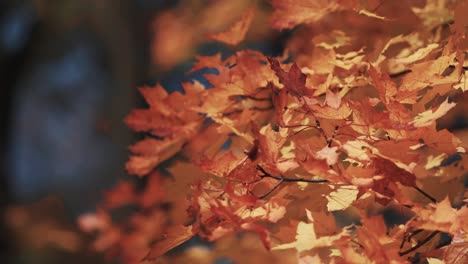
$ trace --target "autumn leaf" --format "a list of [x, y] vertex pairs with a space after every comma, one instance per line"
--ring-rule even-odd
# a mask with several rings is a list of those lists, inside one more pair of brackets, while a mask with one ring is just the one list
[[321, 0], [317, 1], [307, 0], [294, 1], [288, 0], [273, 0], [272, 4], [275, 9], [275, 12], [271, 18], [273, 27], [279, 29], [284, 29], [291, 28], [299, 24], [313, 22], [319, 20], [329, 13], [344, 9], [344, 7], [338, 3], [327, 1]]
[[362, 226], [357, 226], [357, 231], [356, 233], [357, 237], [361, 243], [363, 252], [365, 256], [374, 261], [383, 262], [390, 262], [390, 260], [396, 263], [404, 263], [403, 259], [399, 256], [398, 249], [398, 241], [390, 236], [387, 231], [387, 228], [383, 220], [382, 216], [373, 216], [368, 218], [364, 217], [362, 220]]
[[447, 98], [439, 107], [437, 110], [433, 111], [432, 110], [428, 110], [422, 113], [418, 114], [418, 115], [411, 123], [416, 127], [422, 127], [431, 125], [433, 122], [444, 115], [456, 105], [456, 103], [451, 102], [449, 103]]
[[215, 40], [231, 45], [236, 45], [240, 43], [244, 38], [254, 18], [254, 9], [255, 8], [251, 7], [243, 13], [241, 19], [234, 24], [229, 30], [216, 34], [210, 34], [207, 36], [211, 39]]
[[468, 214], [468, 208], [464, 207], [457, 209], [452, 207], [447, 196], [444, 200], [434, 205], [432, 205], [426, 208], [419, 207], [414, 209], [417, 214], [417, 216], [411, 224], [420, 228], [428, 230], [437, 230], [446, 232], [452, 234], [457, 234], [466, 232], [468, 227], [466, 221]]
[[280, 82], [284, 85], [286, 90], [294, 96], [300, 97], [311, 93], [305, 85], [307, 76], [301, 72], [300, 68], [296, 64], [292, 64], [292, 65], [287, 73], [281, 66], [280, 63], [277, 59], [273, 58], [268, 58], [272, 69], [273, 69], [278, 77]]
[[315, 158], [323, 160], [326, 160], [327, 165], [329, 165], [330, 166], [335, 164], [338, 160], [338, 153], [336, 152], [338, 148], [339, 147], [331, 147], [325, 146], [324, 148], [316, 153]]
[[[257, 50], [237, 49], [230, 54], [197, 55], [189, 73], [201, 74], [204, 82], [182, 82], [182, 91], [169, 93], [160, 85], [139, 88], [148, 106], [132, 111], [124, 121], [133, 130], [141, 134], [142, 139], [130, 146], [130, 157], [125, 167], [129, 173], [146, 177], [137, 183], [121, 182], [105, 194], [96, 214], [85, 215], [80, 221], [83, 231], [97, 233], [93, 248], [116, 256], [125, 263], [136, 263], [144, 257], [163, 263], [216, 262], [221, 258], [238, 263], [393, 263], [458, 261], [466, 248], [467, 235], [466, 180], [466, 144], [458, 125], [447, 127], [440, 120], [446, 116], [463, 116], [467, 64], [465, 60], [466, 47], [464, 10], [465, 4], [451, 1], [351, 1], [273, 0], [270, 21], [274, 29], [295, 29], [280, 36], [282, 56], [273, 57]], [[171, 55], [181, 47], [193, 47], [208, 32], [210, 38], [232, 46], [238, 45], [256, 26], [268, 10], [261, 4], [249, 8], [250, 2], [220, 1], [219, 5], [206, 5], [212, 14], [204, 12], [187, 17], [186, 5], [200, 11], [206, 10], [197, 4], [182, 1], [175, 11], [164, 12], [156, 25], [159, 30], [165, 25], [169, 31], [157, 33], [163, 48]], [[208, 250], [195, 247], [176, 254], [165, 253], [196, 235], [214, 245]], [[135, 210], [115, 220], [114, 211], [128, 206]], [[180, 54], [158, 57], [170, 61], [177, 61], [189, 51], [180, 49]], [[160, 38], [164, 35], [173, 40], [188, 40], [171, 47]], [[230, 15], [230, 23], [222, 23], [213, 18], [222, 18]], [[186, 14], [180, 22], [176, 16]]]
[[170, 139], [158, 140], [150, 138], [147, 138], [130, 147], [131, 151], [137, 155], [131, 157], [129, 161], [126, 164], [126, 168], [128, 172], [134, 174], [142, 176], [147, 174], [160, 163], [174, 155], [180, 150], [184, 142], [183, 139]]
[[349, 207], [356, 199], [359, 191], [358, 190], [355, 186], [338, 186], [333, 192], [329, 193], [326, 197], [328, 201], [327, 205], [328, 211], [334, 211], [343, 210]]
[[193, 237], [194, 235], [193, 231], [191, 226], [187, 227], [181, 226], [174, 226], [167, 229], [164, 234], [163, 238], [159, 241], [152, 245], [152, 249], [150, 251], [143, 259], [145, 261], [153, 261], [171, 249], [179, 245]]
[[386, 159], [381, 158], [377, 158], [372, 161], [376, 169], [375, 173], [378, 175], [384, 175], [387, 181], [396, 181], [406, 186], [415, 186], [416, 182], [415, 175], [399, 167], [394, 163]]
[[466, 263], [468, 260], [468, 256], [467, 252], [468, 248], [468, 242], [464, 241], [456, 241], [456, 242], [449, 246], [447, 248], [444, 254], [444, 258], [445, 263]]
[[299, 253], [305, 251], [310, 250], [316, 248], [329, 247], [335, 245], [339, 241], [347, 238], [348, 236], [346, 230], [339, 234], [333, 236], [329, 236], [317, 237], [317, 236], [314, 230], [314, 225], [312, 216], [310, 211], [306, 210], [308, 222], [298, 222], [297, 229], [296, 240], [293, 242], [279, 245], [272, 248], [274, 250], [279, 250], [292, 248], [296, 249]]

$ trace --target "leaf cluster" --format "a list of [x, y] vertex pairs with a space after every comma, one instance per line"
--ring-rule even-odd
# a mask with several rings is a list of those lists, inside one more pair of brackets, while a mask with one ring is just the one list
[[[423, 3], [396, 1], [350, 1], [272, 0], [271, 27], [282, 30], [296, 28], [282, 57], [269, 57], [255, 50], [241, 50], [224, 59], [220, 55], [198, 56], [192, 70], [216, 69], [203, 75], [214, 88], [207, 89], [197, 81], [182, 84], [184, 92], [167, 93], [162, 86], [139, 88], [149, 107], [132, 111], [125, 120], [129, 127], [148, 136], [130, 147], [132, 155], [126, 165], [128, 172], [146, 179], [146, 186], [139, 190], [126, 181], [107, 193], [98, 212], [81, 217], [80, 224], [86, 230], [99, 232], [94, 247], [118, 256], [130, 264], [144, 259], [168, 263], [193, 261], [209, 263], [226, 256], [236, 263], [397, 263], [463, 263], [467, 261], [468, 215], [465, 169], [468, 165], [467, 145], [449, 131], [437, 127], [437, 121], [457, 105], [457, 100], [466, 90], [466, 19], [467, 3], [463, 1], [427, 1]], [[237, 45], [244, 38], [255, 15], [255, 6], [247, 9], [238, 22], [224, 32], [208, 36], [229, 45]], [[163, 254], [195, 236], [214, 243], [211, 250], [197, 246], [175, 257]], [[117, 221], [110, 216], [113, 209], [129, 205], [138, 209], [127, 219]]]

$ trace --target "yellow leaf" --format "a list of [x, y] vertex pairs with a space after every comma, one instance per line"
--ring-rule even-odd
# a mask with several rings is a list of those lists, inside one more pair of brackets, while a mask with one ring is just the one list
[[445, 264], [445, 261], [435, 258], [427, 258], [428, 263], [431, 264]]
[[418, 116], [411, 122], [410, 123], [414, 125], [416, 127], [422, 127], [431, 125], [435, 120], [443, 116], [457, 104], [455, 103], [449, 103], [447, 98], [447, 100], [443, 102], [435, 112], [431, 111], [433, 110], [428, 110], [422, 113], [418, 114]]
[[349, 207], [356, 199], [358, 192], [359, 192], [356, 186], [340, 186], [337, 190], [332, 192], [326, 196], [326, 197], [328, 201], [327, 207], [329, 211], [334, 211], [343, 210]]
[[346, 228], [344, 228], [342, 232], [336, 235], [330, 236], [323, 236], [318, 238], [314, 230], [314, 225], [312, 215], [310, 211], [306, 209], [307, 218], [309, 223], [303, 222], [299, 222], [297, 229], [296, 236], [296, 240], [290, 243], [282, 244], [272, 248], [273, 250], [277, 250], [295, 248], [299, 253], [305, 251], [317, 248], [330, 247], [334, 245], [336, 241], [345, 237], [348, 237]]
[[431, 155], [427, 158], [427, 162], [424, 168], [427, 170], [434, 168], [440, 165], [443, 160], [445, 159], [446, 155], [445, 153], [441, 153], [440, 155], [436, 156], [435, 157]]

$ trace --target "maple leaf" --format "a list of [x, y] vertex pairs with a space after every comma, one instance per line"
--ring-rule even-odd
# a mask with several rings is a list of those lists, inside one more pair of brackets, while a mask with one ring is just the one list
[[326, 96], [325, 103], [329, 106], [335, 109], [338, 109], [341, 104], [341, 97], [337, 94], [334, 93], [329, 90], [326, 91]]
[[384, 175], [387, 181], [396, 181], [406, 186], [416, 186], [416, 180], [415, 175], [399, 167], [392, 162], [386, 159], [380, 158], [374, 158], [373, 163], [376, 169], [375, 173], [378, 175]]
[[208, 37], [215, 40], [231, 45], [236, 45], [240, 43], [244, 38], [253, 20], [254, 16], [254, 9], [255, 8], [251, 7], [243, 13], [241, 19], [234, 24], [229, 30], [216, 34], [209, 34]]
[[[168, 170], [172, 176], [173, 181], [166, 181], [164, 187], [164, 191], [168, 194], [172, 195], [166, 195], [166, 199], [174, 203], [181, 202], [187, 199], [187, 195], [191, 192], [192, 187], [203, 180], [207, 176], [195, 164], [191, 163], [183, 162], [179, 161], [172, 165]], [[183, 219], [175, 219], [175, 221], [179, 221]], [[183, 210], [186, 208], [180, 208]]]
[[126, 164], [126, 168], [128, 172], [134, 174], [142, 176], [147, 174], [153, 170], [158, 164], [167, 159], [171, 157], [181, 150], [182, 145], [184, 144], [184, 140], [181, 138], [158, 140], [150, 138], [147, 138], [143, 140], [130, 147], [131, 151], [138, 156], [132, 156]]
[[331, 147], [325, 146], [322, 150], [318, 151], [315, 155], [315, 158], [323, 160], [326, 160], [327, 165], [330, 166], [336, 164], [336, 163], [338, 160], [338, 153], [336, 152], [338, 148], [339, 147]]
[[392, 99], [397, 93], [397, 88], [395, 83], [386, 75], [384, 75], [380, 73], [373, 67], [369, 68], [369, 72], [371, 79], [374, 83], [378, 92], [379, 96], [379, 97], [383, 102], [388, 103], [390, 99]]
[[444, 258], [443, 258], [445, 262], [441, 262], [444, 263], [464, 263], [468, 262], [468, 256], [467, 252], [468, 248], [468, 242], [464, 241], [457, 241], [448, 246], [444, 253]]
[[334, 211], [343, 210], [349, 207], [356, 199], [359, 192], [359, 190], [354, 186], [339, 186], [337, 189], [327, 195], [326, 194], [327, 201], [328, 199], [327, 207], [328, 211]]
[[137, 155], [130, 158], [126, 165], [128, 172], [137, 175], [142, 176], [148, 173], [161, 162], [166, 160], [178, 152], [189, 138], [193, 137], [202, 125], [203, 119], [194, 111], [190, 108], [201, 104], [200, 94], [203, 90], [203, 86], [199, 82], [183, 84], [185, 95], [178, 92], [169, 94], [159, 85], [153, 88], [143, 87], [140, 91], [149, 105], [150, 109], [143, 109], [135, 110], [125, 118], [125, 122], [133, 129], [139, 131], [147, 131], [154, 135], [163, 138], [159, 140], [151, 138], [147, 138], [130, 147], [131, 151]]
[[272, 248], [274, 250], [279, 250], [292, 248], [296, 249], [299, 253], [310, 250], [315, 248], [330, 247], [337, 244], [341, 241], [347, 240], [349, 237], [345, 228], [340, 234], [331, 236], [327, 236], [317, 237], [317, 236], [314, 230], [314, 224], [311, 212], [306, 209], [308, 223], [304, 222], [298, 222], [297, 229], [296, 240], [293, 242], [279, 245]]
[[408, 165], [415, 163], [419, 161], [419, 154], [415, 151], [411, 149], [418, 142], [415, 140], [388, 140], [384, 141], [381, 141], [374, 144], [372, 150], [380, 156], [393, 161], [394, 163], [398, 164], [403, 167], [402, 163]]
[[261, 131], [254, 123], [253, 127], [254, 133], [258, 141], [258, 146], [260, 153], [260, 157], [266, 162], [271, 164], [275, 164], [278, 159], [279, 151], [284, 143], [284, 140], [280, 134], [275, 132], [269, 125], [261, 128]]
[[349, 103], [344, 103], [342, 102], [338, 108], [331, 107], [327, 105], [323, 106], [317, 105], [319, 104], [308, 105], [309, 109], [315, 112], [315, 116], [328, 119], [334, 119], [341, 120], [345, 119], [351, 115], [353, 111], [348, 104]]
[[[445, 72], [452, 62], [455, 56], [455, 52], [453, 54], [442, 56], [436, 59], [437, 60], [423, 62], [412, 65], [411, 69], [412, 71], [403, 77], [400, 89], [401, 92], [411, 91], [414, 92], [418, 91], [430, 85], [450, 84], [459, 83], [459, 74], [455, 71], [450, 74], [446, 76]], [[404, 102], [404, 98], [400, 98]]]
[[371, 260], [384, 263], [405, 263], [398, 252], [398, 245], [399, 241], [388, 235], [386, 226], [381, 215], [378, 216], [373, 216], [369, 218], [365, 217], [362, 218], [362, 226], [356, 226], [356, 236], [365, 254]]
[[[167, 9], [161, 10], [151, 23], [151, 31], [153, 32], [151, 42], [151, 61], [164, 70], [169, 69], [179, 63], [190, 58], [197, 51], [197, 47], [203, 44], [206, 40], [205, 36], [208, 34], [223, 31], [235, 22], [249, 6], [252, 6], [252, 1], [248, 0], [228, 1], [223, 0], [219, 1], [206, 3], [198, 5], [191, 1], [183, 0], [180, 5], [175, 5]], [[263, 35], [269, 29], [266, 23], [259, 23], [251, 27], [253, 39]], [[263, 8], [256, 8], [256, 17], [263, 17], [267, 15], [267, 11]]]
[[408, 64], [416, 62], [423, 59], [428, 55], [435, 49], [439, 47], [440, 46], [436, 43], [432, 43], [424, 47], [420, 48], [410, 55], [406, 57], [402, 58], [397, 58], [396, 57], [395, 62], [401, 64]]
[[283, 206], [278, 204], [273, 201], [269, 201], [269, 202], [262, 206], [252, 210], [245, 210], [248, 208], [244, 207], [240, 207], [236, 213], [244, 219], [251, 218], [256, 218], [261, 217], [273, 223], [275, 223], [282, 219], [285, 216], [286, 212], [286, 208]]
[[309, 0], [301, 0], [297, 1], [287, 0], [273, 0], [272, 4], [275, 9], [275, 12], [271, 18], [273, 27], [279, 29], [284, 29], [291, 28], [299, 24], [313, 22], [319, 20], [329, 13], [344, 9], [344, 6], [339, 3], [322, 0], [317, 1]]
[[449, 103], [447, 98], [439, 107], [436, 111], [428, 110], [422, 113], [418, 114], [418, 116], [410, 123], [412, 124], [416, 127], [422, 127], [431, 125], [434, 121], [443, 116], [457, 104], [453, 102]]
[[194, 233], [191, 226], [187, 227], [179, 225], [173, 226], [167, 229], [166, 230], [161, 240], [152, 245], [152, 249], [148, 253], [143, 259], [145, 261], [153, 261], [168, 251], [177, 246], [188, 240], [194, 236]]
[[199, 160], [194, 160], [199, 167], [205, 172], [222, 177], [227, 176], [235, 167], [239, 165], [239, 158], [234, 155], [231, 150], [228, 152], [220, 153], [212, 159], [205, 157]]
[[275, 72], [278, 77], [280, 82], [284, 85], [286, 90], [294, 96], [300, 97], [311, 93], [305, 85], [307, 77], [294, 62], [287, 73], [281, 66], [278, 60], [274, 58], [269, 57], [268, 60], [270, 63], [271, 67]]
[[370, 161], [370, 154], [369, 150], [373, 150], [371, 149], [374, 148], [365, 141], [361, 140], [350, 140], [345, 143], [342, 147], [347, 153], [350, 158], [360, 161]]
[[[446, 129], [438, 131], [434, 129], [428, 130], [420, 130], [418, 134], [414, 134], [423, 140], [426, 145], [439, 151], [449, 154], [454, 154], [458, 149], [462, 141], [455, 136]], [[463, 152], [465, 151], [460, 151]]]
[[468, 208], [464, 207], [457, 210], [451, 206], [450, 201], [447, 196], [444, 200], [438, 203], [434, 206], [430, 206], [429, 208], [424, 208], [418, 207], [413, 209], [417, 214], [417, 218], [410, 224], [420, 228], [428, 230], [437, 230], [446, 232], [451, 234], [466, 233], [468, 230], [468, 225], [466, 221], [468, 218]]
[[[203, 221], [200, 227], [200, 235], [211, 241], [216, 240], [229, 234], [235, 232], [240, 232], [245, 231], [254, 232], [259, 235], [263, 244], [266, 249], [270, 249], [270, 235], [267, 229], [262, 225], [258, 224], [255, 222], [259, 217], [250, 218], [242, 209], [235, 210], [236, 207], [243, 208], [241, 207], [248, 203], [234, 199], [228, 203], [225, 201], [218, 200], [206, 193], [202, 193], [199, 197], [197, 197], [201, 212], [200, 215]], [[242, 218], [250, 219], [253, 221], [244, 221]], [[281, 207], [274, 207], [273, 210], [277, 208], [282, 211]]]
[[[157, 259], [163, 263], [214, 262], [223, 256], [240, 263], [406, 263], [417, 258], [430, 262], [443, 259], [454, 261], [466, 246], [466, 193], [462, 184], [466, 166], [465, 143], [435, 121], [451, 113], [457, 99], [466, 89], [464, 52], [466, 48], [464, 12], [455, 9], [467, 5], [443, 1], [412, 2], [372, 1], [272, 0], [271, 24], [278, 29], [288, 29], [300, 25], [287, 39], [283, 56], [275, 58], [254, 50], [240, 50], [224, 58], [220, 53], [210, 56], [197, 56], [191, 72], [210, 68], [203, 75], [212, 88], [206, 89], [200, 82], [182, 83], [184, 92], [167, 93], [161, 86], [139, 88], [149, 107], [132, 111], [125, 121], [132, 130], [145, 133], [146, 138], [129, 147], [132, 154], [125, 167], [129, 173], [147, 177], [142, 189], [123, 182], [105, 194], [105, 200], [96, 214], [87, 215], [80, 222], [84, 231], [98, 231], [94, 248], [119, 255], [124, 262], [135, 263], [149, 251], [146, 261]], [[156, 35], [191, 43], [177, 43], [174, 48], [191, 47], [209, 32], [209, 38], [231, 45], [239, 45], [253, 25], [254, 16], [265, 14], [261, 6], [249, 7], [248, 1], [220, 1], [220, 10], [237, 9], [229, 14], [231, 22], [212, 25], [215, 21], [190, 24], [193, 17], [178, 21], [174, 12], [163, 13], [163, 20], [168, 29], [188, 30], [186, 37], [168, 32]], [[213, 250], [190, 249], [180, 254], [163, 254], [195, 235], [213, 243]], [[113, 221], [109, 210], [130, 204], [141, 210], [120, 221]], [[437, 237], [452, 236], [450, 245], [439, 248]], [[206, 8], [213, 11], [213, 17], [219, 18], [218, 6], [209, 4]], [[393, 217], [382, 217], [387, 210], [391, 210]], [[342, 227], [356, 222], [356, 228]], [[203, 11], [197, 18], [207, 17]]]

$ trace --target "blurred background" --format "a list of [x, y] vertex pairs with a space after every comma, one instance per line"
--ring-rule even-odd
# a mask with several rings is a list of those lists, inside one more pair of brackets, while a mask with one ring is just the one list
[[[184, 74], [191, 68], [194, 54], [210, 55], [220, 52], [225, 56], [234, 53], [234, 49], [206, 40], [205, 35], [222, 31], [236, 21], [251, 1], [220, 1], [200, 0], [186, 1], [164, 0], [1, 0], [0, 6], [0, 208], [2, 215], [0, 244], [1, 250], [0, 263], [100, 263], [108, 261], [91, 251], [89, 246], [91, 239], [78, 232], [75, 221], [78, 215], [95, 209], [105, 190], [114, 186], [119, 179], [138, 180], [125, 174], [124, 165], [128, 155], [127, 146], [138, 138], [122, 122], [129, 109], [144, 105], [136, 87], [161, 83], [170, 91], [180, 90], [180, 82], [201, 78], [200, 73]], [[267, 22], [270, 5], [260, 3], [245, 45], [237, 48], [253, 48], [271, 55], [280, 54], [286, 33], [272, 33]]]

